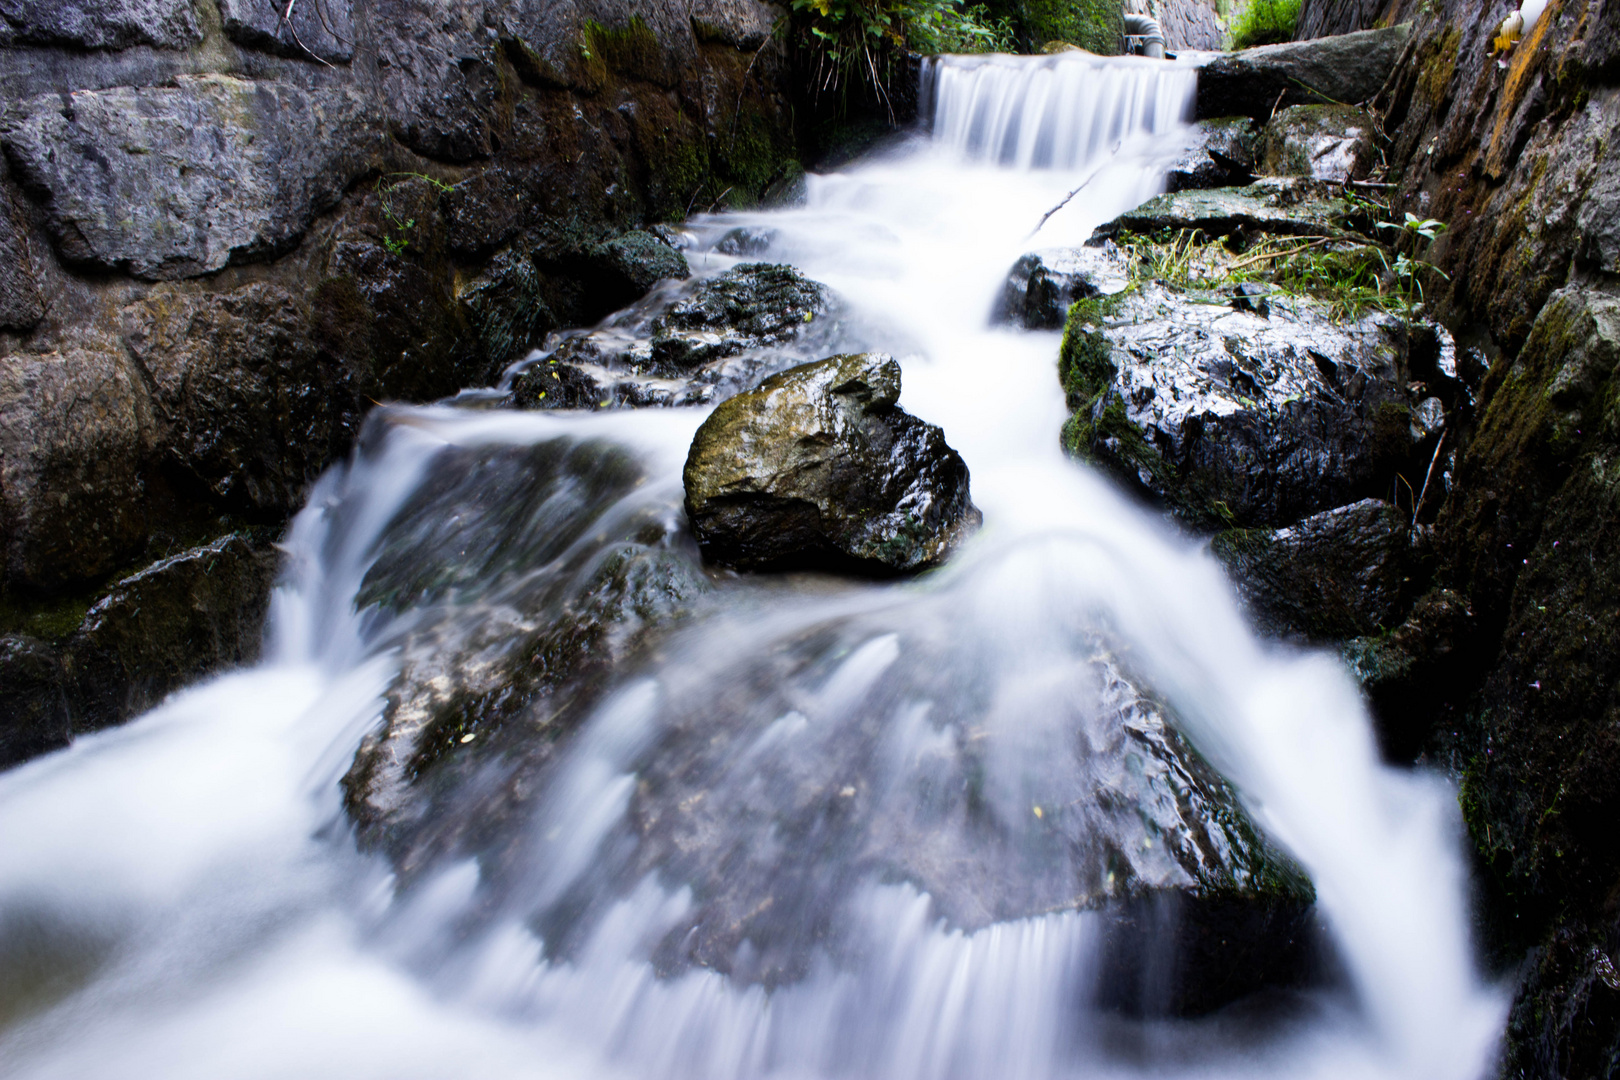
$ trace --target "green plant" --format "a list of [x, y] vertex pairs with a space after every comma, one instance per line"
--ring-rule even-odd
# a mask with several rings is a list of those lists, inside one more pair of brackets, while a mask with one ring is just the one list
[[895, 63], [905, 52], [980, 52], [1009, 50], [1014, 42], [1011, 27], [1005, 20], [993, 17], [982, 4], [964, 8], [962, 0], [792, 0], [793, 17], [786, 28], [791, 42], [807, 59], [810, 86], [816, 95], [835, 94], [845, 103], [851, 89], [863, 89], [885, 106], [889, 105], [888, 84], [894, 73]]
[[[1449, 281], [1449, 277], [1436, 266], [1403, 252], [1399, 252], [1392, 270], [1400, 287], [1405, 304], [1405, 313], [1408, 317], [1415, 316], [1421, 309], [1425, 301], [1423, 282], [1425, 275]], [[1420, 241], [1422, 249], [1426, 249], [1448, 225], [1436, 219], [1420, 218], [1407, 211], [1402, 222], [1379, 222], [1376, 228], [1396, 231], [1400, 237], [1409, 241], [1417, 254]]]
[[397, 211], [390, 195], [391, 190], [413, 179], [423, 181], [441, 193], [449, 193], [454, 186], [420, 172], [393, 172], [379, 177], [376, 184], [379, 207], [389, 227], [380, 240], [385, 250], [394, 255], [402, 255], [408, 250], [410, 234], [416, 228], [416, 219], [412, 217], [407, 218]]
[[1293, 40], [1303, 0], [1249, 0], [1248, 4], [1237, 17], [1231, 31], [1232, 49], [1243, 49], [1261, 45], [1281, 43]]

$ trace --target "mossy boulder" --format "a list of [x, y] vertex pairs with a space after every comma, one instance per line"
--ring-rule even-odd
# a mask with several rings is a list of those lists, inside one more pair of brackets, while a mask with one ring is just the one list
[[1196, 230], [1211, 238], [1245, 234], [1320, 236], [1341, 233], [1356, 209], [1328, 185], [1295, 178], [1269, 178], [1244, 187], [1175, 191], [1155, 198], [1099, 227], [1088, 243], [1096, 244], [1128, 234], [1151, 235], [1165, 231]]
[[1372, 160], [1374, 150], [1372, 142], [1373, 122], [1361, 109], [1345, 105], [1320, 104], [1294, 106], [1280, 111], [1267, 123], [1260, 139], [1258, 171], [1266, 176], [1297, 176], [1322, 181], [1345, 181], [1363, 173]]
[[1072, 310], [1060, 352], [1059, 371], [1073, 415], [1062, 431], [1064, 446], [1073, 455], [1097, 463], [1195, 529], [1279, 528], [1314, 513], [1386, 492], [1400, 467], [1409, 467], [1419, 442], [1403, 382], [1403, 329], [1394, 319], [1370, 314], [1351, 322], [1336, 322], [1326, 304], [1306, 299], [1273, 305], [1270, 316], [1234, 309], [1227, 297], [1196, 295], [1150, 283], [1113, 297], [1079, 301]]
[[880, 354], [842, 355], [792, 368], [719, 406], [695, 435], [683, 474], [689, 523], [706, 559], [743, 570], [828, 569], [883, 576], [919, 571], [940, 561], [978, 524], [980, 516], [970, 501], [968, 469], [958, 454], [945, 443], [943, 432], [899, 409], [900, 367], [893, 359]]

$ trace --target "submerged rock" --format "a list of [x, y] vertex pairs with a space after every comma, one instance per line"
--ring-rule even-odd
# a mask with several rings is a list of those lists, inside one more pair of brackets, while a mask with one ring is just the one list
[[836, 322], [822, 318], [833, 310], [832, 292], [784, 264], [748, 263], [703, 280], [662, 289], [600, 328], [549, 339], [547, 354], [513, 380], [513, 403], [522, 408], [574, 408], [610, 405], [653, 406], [704, 404], [753, 384], [762, 373], [808, 359], [807, 351], [836, 332]]
[[1393, 318], [1374, 314], [1335, 323], [1326, 304], [1302, 298], [1271, 303], [1269, 316], [1234, 310], [1221, 297], [1201, 298], [1149, 284], [1124, 295], [1076, 304], [1064, 340], [1059, 372], [1074, 414], [1062, 435], [1069, 452], [1103, 465], [1195, 528], [1281, 527], [1309, 514], [1387, 492], [1398, 467], [1408, 462], [1418, 444], [1402, 379], [1404, 328]]
[[1347, 181], [1369, 163], [1372, 152], [1372, 121], [1362, 110], [1346, 105], [1301, 105], [1282, 110], [1267, 123], [1260, 140], [1259, 171], [1268, 176], [1299, 176], [1321, 181]]
[[687, 512], [702, 552], [712, 561], [743, 570], [823, 568], [881, 575], [914, 572], [937, 563], [979, 523], [979, 512], [971, 505], [967, 465], [945, 442], [943, 432], [899, 409], [900, 368], [893, 359], [878, 353], [835, 357], [793, 368], [720, 405], [695, 435], [684, 473]]

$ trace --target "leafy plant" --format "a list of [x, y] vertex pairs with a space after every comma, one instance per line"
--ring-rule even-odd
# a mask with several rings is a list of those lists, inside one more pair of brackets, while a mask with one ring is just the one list
[[[416, 226], [416, 218], [406, 217], [397, 211], [389, 193], [401, 184], [413, 179], [424, 181], [442, 194], [453, 190], [453, 185], [419, 172], [395, 172], [379, 177], [376, 185], [379, 207], [389, 227], [380, 240], [384, 249], [395, 256], [404, 254], [409, 248], [410, 235]], [[392, 178], [393, 183], [385, 183]]]
[[846, 101], [851, 90], [864, 90], [884, 105], [889, 105], [888, 85], [898, 59], [907, 51], [932, 53], [1007, 51], [1013, 47], [1013, 32], [1006, 20], [996, 18], [981, 4], [963, 8], [963, 0], [792, 0], [793, 17], [787, 30], [793, 43], [808, 59], [811, 86], [817, 95], [831, 93]]
[[1243, 49], [1261, 45], [1276, 44], [1293, 40], [1302, 6], [1302, 0], [1251, 0], [1239, 15], [1231, 30], [1232, 48]]
[[[1423, 282], [1425, 274], [1449, 281], [1449, 277], [1437, 267], [1403, 252], [1398, 254], [1392, 270], [1401, 288], [1408, 315], [1416, 315], [1425, 301]], [[1448, 226], [1437, 219], [1421, 218], [1407, 211], [1402, 222], [1379, 222], [1378, 229], [1395, 230], [1400, 237], [1408, 238], [1415, 249], [1419, 240], [1425, 250]]]

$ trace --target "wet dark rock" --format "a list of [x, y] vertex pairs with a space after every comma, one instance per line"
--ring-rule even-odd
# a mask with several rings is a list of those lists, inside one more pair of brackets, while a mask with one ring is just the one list
[[687, 514], [700, 547], [708, 560], [743, 570], [826, 568], [882, 575], [915, 572], [941, 561], [980, 521], [969, 497], [967, 468], [939, 430], [898, 409], [900, 374], [898, 363], [880, 353], [837, 357], [793, 368], [720, 405], [696, 434], [684, 471]]
[[547, 334], [560, 328], [560, 323], [542, 295], [540, 276], [531, 259], [510, 249], [496, 254], [486, 271], [461, 289], [458, 299], [468, 312], [468, 320], [478, 338], [480, 352], [487, 361], [493, 376], [543, 342]]
[[1264, 121], [1279, 107], [1300, 104], [1364, 103], [1376, 95], [1394, 70], [1412, 28], [1408, 23], [1386, 29], [1366, 31], [1322, 39], [1264, 46], [1221, 55], [1200, 69], [1195, 113], [1199, 119], [1243, 115]]
[[1398, 468], [1409, 463], [1417, 447], [1402, 375], [1404, 330], [1396, 320], [1372, 314], [1341, 323], [1318, 301], [1301, 299], [1272, 303], [1270, 318], [1232, 310], [1225, 298], [1190, 296], [1150, 284], [1132, 292], [1078, 303], [1071, 314], [1061, 353], [1060, 375], [1074, 413], [1062, 437], [1068, 452], [1099, 463], [1196, 529], [1281, 527], [1319, 511], [1388, 492]]
[[1255, 177], [1258, 138], [1248, 117], [1238, 116], [1203, 120], [1196, 122], [1194, 142], [1171, 166], [1166, 181], [1169, 192], [1247, 185]]
[[1094, 244], [1129, 233], [1154, 235], [1162, 230], [1196, 229], [1211, 238], [1248, 233], [1311, 236], [1336, 235], [1355, 212], [1350, 203], [1334, 194], [1327, 185], [1305, 180], [1267, 178], [1246, 187], [1180, 191], [1158, 196], [1096, 229], [1089, 243]]
[[360, 93], [346, 89], [305, 90], [290, 83], [246, 80], [224, 75], [181, 75], [172, 86], [81, 91], [68, 111], [55, 93], [29, 99], [13, 107], [0, 137], [22, 184], [45, 198], [49, 225], [61, 256], [67, 261], [155, 280], [189, 277], [217, 270], [230, 263], [276, 255], [296, 243], [315, 215], [335, 205], [349, 184], [376, 164], [385, 139], [372, 108]]
[[1411, 761], [1423, 750], [1456, 682], [1465, 675], [1462, 669], [1477, 646], [1477, 622], [1465, 598], [1450, 589], [1436, 586], [1419, 599], [1404, 620], [1392, 629], [1344, 642], [1340, 651], [1371, 703], [1384, 755], [1392, 761]]
[[694, 0], [690, 5], [693, 28], [699, 39], [725, 42], [737, 48], [750, 51], [759, 49], [771, 35], [779, 16], [770, 4], [757, 0]]
[[1338, 641], [1394, 629], [1426, 582], [1409, 515], [1380, 500], [1369, 499], [1315, 514], [1281, 530], [1229, 530], [1214, 537], [1213, 551], [1225, 563], [1257, 625], [1268, 635], [1314, 642]]
[[152, 707], [169, 693], [206, 672], [257, 660], [278, 556], [268, 539], [245, 533], [234, 533], [162, 560], [117, 582], [107, 595], [90, 608], [81, 627], [64, 644], [63, 651], [75, 707], [74, 730], [83, 731], [119, 723]]
[[293, 6], [290, 19], [281, 17], [285, 4], [266, 3], [262, 0], [218, 0], [225, 31], [228, 37], [242, 45], [297, 59], [343, 64], [353, 58], [355, 37], [351, 0], [306, 0]]
[[614, 310], [625, 306], [644, 296], [658, 281], [668, 279], [685, 280], [692, 275], [684, 256], [661, 238], [649, 232], [636, 230], [626, 233], [593, 248], [588, 257], [590, 284], [600, 295], [600, 302]]
[[688, 369], [715, 359], [736, 355], [744, 350], [783, 343], [801, 334], [805, 325], [829, 309], [829, 293], [825, 287], [806, 278], [790, 266], [750, 262], [703, 282], [688, 295], [678, 300], [654, 321], [651, 348], [654, 362], [667, 369]]
[[1030, 330], [1061, 329], [1073, 301], [1116, 291], [1124, 287], [1126, 268], [1117, 250], [1093, 248], [1059, 248], [1041, 250], [1024, 255], [1013, 266], [992, 312], [992, 323], [1017, 325]]
[[1251, 312], [1263, 318], [1270, 318], [1270, 305], [1267, 299], [1270, 290], [1263, 286], [1253, 283], [1244, 283], [1233, 287], [1231, 305], [1234, 310], [1242, 312]]
[[203, 35], [192, 4], [186, 0], [0, 0], [0, 47], [16, 44], [68, 46], [89, 49], [124, 49], [141, 44], [166, 49], [187, 49], [201, 42]]
[[0, 636], [0, 699], [6, 706], [0, 713], [0, 769], [68, 744], [72, 734], [65, 675], [60, 657], [54, 649], [35, 639], [19, 635]]
[[158, 413], [164, 418], [163, 452], [175, 465], [196, 478], [223, 507], [274, 514], [289, 514], [302, 503], [306, 487], [349, 442], [357, 425], [365, 372], [347, 371], [321, 356], [313, 340], [309, 310], [280, 285], [254, 284], [232, 292], [195, 295], [158, 293], [124, 309], [125, 343], [149, 380]]
[[45, 354], [14, 353], [0, 365], [0, 496], [4, 502], [3, 522], [7, 587], [36, 592], [100, 577], [139, 551], [147, 532], [146, 486], [141, 468], [158, 438], [153, 406], [143, 376], [125, 352], [111, 341]]
[[1341, 105], [1300, 105], [1279, 111], [1264, 128], [1259, 145], [1259, 173], [1270, 176], [1298, 176], [1323, 181], [1345, 181], [1363, 173], [1373, 154], [1371, 118], [1360, 109]]
[[837, 336], [834, 299], [828, 289], [784, 265], [752, 263], [686, 285], [661, 288], [642, 302], [596, 330], [553, 337], [546, 342], [547, 355], [519, 375], [513, 382], [513, 403], [523, 408], [634, 407], [702, 404], [755, 385], [762, 376], [811, 358], [820, 343]]

